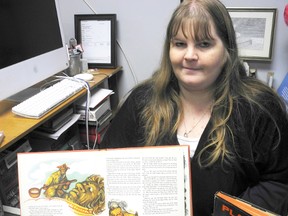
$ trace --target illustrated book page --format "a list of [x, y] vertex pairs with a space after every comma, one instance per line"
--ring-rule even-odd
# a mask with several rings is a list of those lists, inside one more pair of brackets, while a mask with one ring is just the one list
[[102, 150], [83, 150], [17, 153], [18, 166], [20, 201], [20, 210], [22, 216], [44, 216], [48, 215], [59, 216], [81, 215], [82, 216], [97, 215], [112, 216], [116, 215], [131, 216], [169, 216], [182, 215], [193, 216], [192, 206], [190, 163], [189, 146], [182, 146], [145, 147]]
[[281, 216], [279, 215], [274, 213], [266, 210], [253, 204], [239, 198], [230, 195], [220, 191], [215, 194], [214, 205], [214, 211], [213, 216], [229, 216], [233, 215], [238, 216]]

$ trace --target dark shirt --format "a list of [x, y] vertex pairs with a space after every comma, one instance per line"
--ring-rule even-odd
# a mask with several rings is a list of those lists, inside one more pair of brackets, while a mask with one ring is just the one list
[[[287, 215], [288, 203], [288, 123], [287, 116], [275, 103], [273, 98], [262, 97], [266, 108], [270, 110], [278, 122], [282, 136], [279, 145], [275, 146], [278, 136], [275, 126], [267, 114], [255, 107], [252, 109], [257, 109], [254, 115], [251, 114], [249, 104], [243, 100], [239, 100], [235, 102], [232, 115], [227, 124], [233, 132], [234, 146], [230, 135], [227, 141], [228, 147], [233, 153], [235, 158], [234, 163], [221, 165], [220, 160], [210, 167], [200, 167], [197, 161], [196, 156], [203, 147], [207, 144], [208, 134], [211, 128], [211, 119], [208, 123], [201, 137], [194, 156], [191, 160], [192, 174], [193, 211], [195, 216], [211, 216], [213, 211], [214, 196], [217, 191], [222, 191], [232, 195], [237, 196], [269, 210], [279, 213], [282, 215]], [[149, 86], [142, 86], [133, 91], [121, 107], [113, 120], [99, 148], [118, 148], [143, 146], [144, 131], [139, 116], [141, 111], [151, 96], [151, 92]], [[179, 145], [176, 132], [172, 137], [167, 135], [160, 141], [161, 145]], [[175, 118], [171, 120], [171, 124], [175, 124]]]

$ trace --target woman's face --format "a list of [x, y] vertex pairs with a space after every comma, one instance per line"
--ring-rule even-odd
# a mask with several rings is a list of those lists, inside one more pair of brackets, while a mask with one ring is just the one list
[[186, 38], [180, 28], [176, 36], [171, 40], [169, 53], [174, 73], [177, 78], [179, 82], [180, 87], [190, 90], [203, 90], [208, 89], [212, 86], [222, 70], [223, 66], [226, 61], [225, 48], [221, 40], [217, 34], [215, 29], [213, 25], [211, 25], [211, 33], [212, 39], [206, 39], [202, 41], [195, 41], [192, 36], [197, 33], [190, 34]]

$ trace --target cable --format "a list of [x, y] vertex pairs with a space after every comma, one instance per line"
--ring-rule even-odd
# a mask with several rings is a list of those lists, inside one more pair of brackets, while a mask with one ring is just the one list
[[98, 131], [99, 123], [96, 119], [95, 132], [95, 137], [93, 145], [93, 149], [95, 149], [97, 144], [98, 138]]
[[[91, 94], [88, 98], [88, 92], [87, 95], [87, 99], [85, 112], [85, 122], [86, 130], [87, 148], [90, 149], [89, 138], [89, 106], [90, 100]], [[136, 86], [138, 84], [138, 80], [136, 75], [124, 50], [123, 47], [117, 39], [116, 38], [116, 42], [127, 63], [128, 66], [134, 80]], [[96, 119], [95, 134], [96, 134], [95, 139], [93, 145], [93, 149], [95, 148], [98, 140], [98, 125], [99, 123]], [[94, 14], [98, 14], [90, 4], [85, 0], [83, 0], [85, 4], [89, 7]], [[126, 94], [128, 95], [130, 92], [130, 91]], [[92, 73], [93, 75], [95, 74], [93, 73]], [[90, 92], [89, 93], [90, 95]]]
[[127, 63], [129, 68], [134, 80], [136, 86], [138, 84], [138, 80], [136, 74], [135, 76], [134, 70], [133, 70], [131, 65], [128, 59], [128, 58], [125, 53], [122, 47], [122, 46], [118, 40], [116, 40], [117, 43], [121, 51], [124, 56], [125, 59]]
[[92, 10], [94, 14], [98, 14], [97, 13], [89, 3], [85, 0], [83, 0], [88, 7]]
[[[127, 63], [128, 66], [134, 80], [136, 86], [138, 84], [138, 80], [136, 75], [124, 50], [123, 47], [117, 39], [116, 38], [116, 42]], [[95, 138], [94, 143], [92, 148], [95, 149], [96, 145], [97, 145], [98, 137], [98, 126], [99, 123], [96, 119], [95, 134], [96, 135]], [[85, 126], [86, 124], [87, 141], [89, 147], [89, 134], [88, 130], [89, 126], [88, 118], [89, 120], [89, 115], [86, 115], [86, 121]], [[94, 14], [98, 14], [90, 4], [85, 0], [83, 0], [85, 4], [89, 7]], [[87, 113], [89, 114], [89, 109], [87, 109], [86, 112]], [[95, 74], [97, 74], [97, 72], [93, 73], [92, 71], [93, 76]], [[126, 94], [128, 95], [130, 92], [130, 91]], [[121, 102], [123, 100], [122, 98]], [[101, 74], [100, 72], [99, 74]], [[124, 98], [126, 98], [125, 96]]]
[[[136, 75], [133, 69], [127, 56], [125, 53], [125, 52], [122, 46], [118, 40], [116, 38], [116, 42], [122, 53], [127, 63], [129, 68], [134, 80], [136, 86], [138, 84], [138, 80]], [[91, 9], [94, 14], [98, 14], [90, 4], [85, 0], [83, 0], [87, 6]]]
[[89, 114], [90, 110], [89, 108], [91, 95], [89, 90], [89, 95], [87, 91], [86, 105], [85, 108], [86, 106], [85, 113], [85, 122], [86, 134], [86, 138], [87, 148], [89, 151], [90, 147], [89, 132]]
[[66, 75], [60, 76], [54, 76], [58, 79], [68, 79], [83, 83], [84, 84], [87, 91], [86, 97], [85, 114], [85, 118], [86, 136], [87, 148], [89, 151], [90, 147], [89, 132], [89, 116], [90, 108], [89, 110], [91, 95], [90, 87], [87, 81], [78, 78], [72, 77], [70, 77], [65, 74]]

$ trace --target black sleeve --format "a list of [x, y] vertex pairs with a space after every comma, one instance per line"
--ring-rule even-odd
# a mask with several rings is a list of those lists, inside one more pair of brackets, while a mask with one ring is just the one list
[[[259, 172], [260, 178], [258, 184], [249, 186], [240, 198], [242, 198], [255, 204], [282, 215], [287, 215], [288, 207], [288, 122], [287, 115], [277, 104], [273, 104], [273, 98], [271, 101], [267, 103], [267, 107], [277, 122], [279, 131], [277, 129], [273, 121], [264, 113], [259, 112], [259, 117], [255, 124], [256, 126], [253, 133], [253, 156], [255, 165]], [[278, 132], [280, 132], [280, 138]]]
[[110, 125], [103, 139], [100, 144], [100, 148], [116, 148], [131, 147], [135, 147], [143, 145], [141, 141], [143, 141], [143, 129], [142, 131], [139, 119], [139, 115], [143, 102], [144, 95], [143, 94], [143, 90], [138, 88], [131, 93], [123, 104], [117, 112]]

